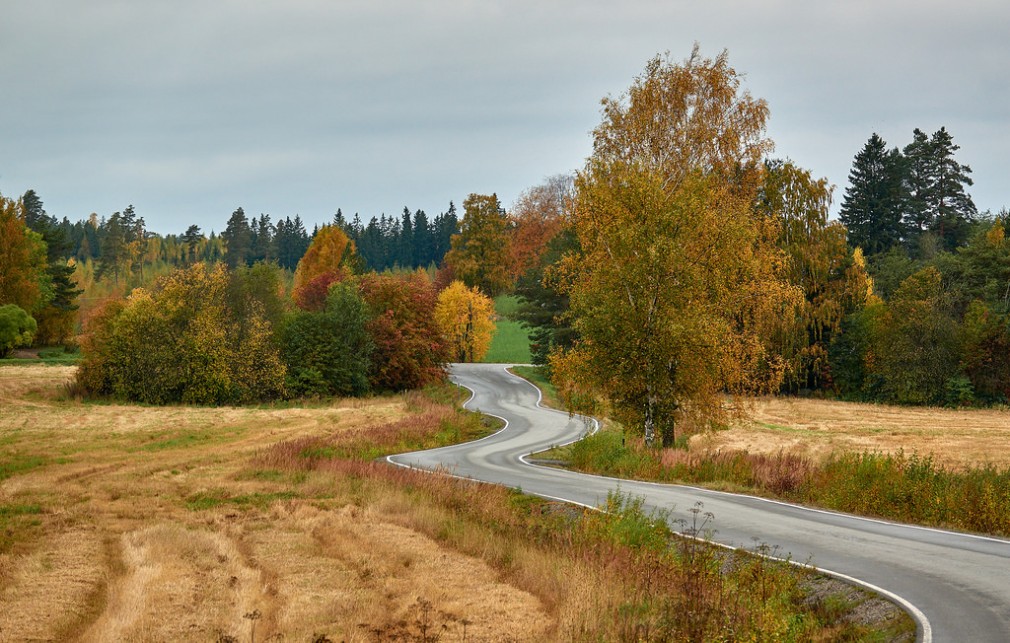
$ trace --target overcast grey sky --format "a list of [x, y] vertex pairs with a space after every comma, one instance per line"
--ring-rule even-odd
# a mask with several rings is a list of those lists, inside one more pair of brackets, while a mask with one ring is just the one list
[[437, 214], [472, 192], [496, 192], [505, 204], [548, 175], [580, 169], [591, 148], [590, 131], [599, 121], [599, 99], [625, 90], [651, 56], [668, 50], [680, 61], [697, 41], [707, 57], [725, 49], [752, 94], [769, 101], [776, 156], [790, 158], [836, 185], [835, 200], [840, 201], [853, 157], [874, 131], [894, 147], [910, 143], [913, 127], [930, 133], [945, 125], [961, 147], [957, 159], [974, 169], [972, 194], [980, 210], [1009, 207], [1007, 138], [1010, 133], [1010, 6], [1005, 0], [919, 1], [704, 0], [538, 1], [147, 0], [5, 0], [0, 28], [0, 191], [11, 197], [35, 188], [50, 214], [75, 220], [94, 212], [106, 216], [133, 203], [153, 231], [178, 234], [192, 223], [220, 231], [234, 208], [281, 217], [299, 214], [310, 224], [328, 221], [339, 206], [348, 217], [399, 213], [404, 206]]

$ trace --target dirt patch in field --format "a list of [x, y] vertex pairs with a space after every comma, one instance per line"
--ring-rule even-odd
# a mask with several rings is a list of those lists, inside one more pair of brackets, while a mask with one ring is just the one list
[[956, 468], [990, 464], [1001, 467], [1010, 466], [1010, 412], [1004, 409], [984, 410], [959, 410], [936, 408], [905, 407], [797, 398], [761, 398], [753, 401], [747, 420], [739, 422], [728, 430], [694, 436], [691, 448], [740, 449], [754, 453], [797, 452], [820, 460], [835, 451], [874, 451], [892, 453], [902, 450], [907, 454], [931, 455], [936, 462]]
[[392, 638], [485, 641], [542, 639], [554, 623], [537, 598], [507, 583], [482, 560], [461, 554], [402, 524], [334, 475], [257, 470], [252, 464], [257, 454], [282, 441], [361, 431], [405, 418], [410, 404], [401, 397], [342, 401], [306, 408], [227, 408], [147, 407], [74, 401], [65, 397], [64, 385], [73, 375], [74, 367], [0, 366], [0, 636], [0, 640], [242, 640], [276, 638], [307, 641], [322, 633], [334, 640], [361, 641]]

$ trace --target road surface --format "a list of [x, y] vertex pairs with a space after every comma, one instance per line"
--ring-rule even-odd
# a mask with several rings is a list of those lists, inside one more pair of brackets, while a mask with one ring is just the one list
[[670, 511], [672, 523], [693, 518], [689, 511], [699, 500], [714, 516], [712, 541], [753, 550], [756, 543], [767, 544], [779, 555], [861, 582], [903, 604], [919, 622], [919, 638], [925, 642], [1010, 642], [1010, 541], [905, 525], [805, 508], [764, 499], [682, 486], [621, 480], [532, 465], [523, 460], [525, 455], [578, 439], [592, 426], [589, 420], [539, 406], [539, 391], [529, 383], [507, 372], [502, 365], [469, 364], [452, 366], [451, 379], [474, 392], [466, 407], [507, 420], [507, 428], [480, 441], [432, 450], [391, 456], [388, 460], [396, 465], [432, 469], [443, 467], [460, 476], [515, 487], [534, 494], [591, 506], [600, 506], [610, 491], [619, 488], [626, 494], [644, 497], [647, 507]]

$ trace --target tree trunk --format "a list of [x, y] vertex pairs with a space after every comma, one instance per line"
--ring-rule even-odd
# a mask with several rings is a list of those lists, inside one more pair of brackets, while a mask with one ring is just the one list
[[662, 446], [666, 448], [670, 448], [675, 446], [676, 437], [675, 428], [675, 423], [672, 417], [671, 417], [668, 422], [663, 424], [661, 430], [661, 436]]
[[652, 448], [655, 444], [655, 415], [656, 399], [649, 386], [647, 390], [647, 397], [645, 411], [645, 419], [644, 426], [646, 446]]

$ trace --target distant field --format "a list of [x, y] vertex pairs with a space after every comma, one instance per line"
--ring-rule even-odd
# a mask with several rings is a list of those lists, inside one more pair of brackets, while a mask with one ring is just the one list
[[498, 317], [496, 321], [496, 331], [489, 352], [482, 361], [486, 363], [503, 363], [526, 364], [530, 363], [529, 340], [527, 330], [516, 321], [507, 318], [514, 313], [518, 305], [518, 299], [511, 295], [503, 295], [495, 299], [495, 306]]
[[957, 410], [940, 408], [906, 407], [798, 398], [771, 397], [752, 400], [746, 421], [738, 422], [728, 430], [694, 437], [691, 443], [692, 449], [701, 447], [743, 449], [753, 453], [794, 452], [820, 459], [834, 451], [874, 451], [893, 453], [902, 450], [907, 454], [932, 455], [935, 462], [957, 467], [991, 464], [1002, 466], [1010, 465], [1010, 411], [1003, 409], [981, 409]]
[[[764, 397], [744, 401], [744, 418], [734, 421], [728, 429], [694, 435], [690, 441], [690, 450], [744, 450], [750, 453], [775, 454], [781, 452], [795, 453], [820, 461], [835, 452], [869, 452], [931, 455], [935, 463], [958, 469], [991, 464], [1000, 468], [1010, 466], [1010, 409], [954, 409], [923, 407], [907, 407], [790, 397]], [[514, 371], [551, 393], [553, 389], [537, 368], [518, 368]], [[552, 394], [548, 394], [544, 401], [558, 405]]]

